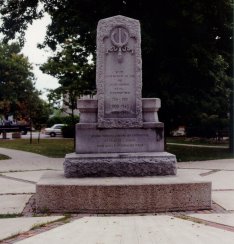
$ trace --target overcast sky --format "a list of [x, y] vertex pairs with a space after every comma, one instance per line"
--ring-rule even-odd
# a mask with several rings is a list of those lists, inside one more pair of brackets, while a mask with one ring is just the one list
[[53, 77], [42, 73], [39, 68], [39, 65], [45, 62], [46, 62], [47, 58], [51, 55], [51, 52], [47, 51], [37, 48], [37, 44], [43, 42], [46, 32], [46, 26], [50, 23], [50, 19], [49, 15], [45, 15], [45, 17], [39, 20], [35, 20], [32, 25], [29, 26], [25, 36], [26, 40], [25, 45], [22, 51], [25, 56], [28, 56], [29, 60], [30, 63], [33, 64], [34, 72], [36, 79], [36, 88], [41, 91], [43, 92], [43, 98], [46, 99], [46, 89], [53, 89], [57, 87], [58, 87], [58, 83], [56, 79]]

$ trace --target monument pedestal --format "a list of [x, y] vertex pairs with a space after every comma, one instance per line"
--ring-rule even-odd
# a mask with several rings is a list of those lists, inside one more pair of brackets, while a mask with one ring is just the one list
[[65, 177], [71, 178], [72, 177], [97, 177], [116, 176], [120, 177], [135, 176], [133, 177], [142, 176], [169, 175], [176, 175], [176, 156], [166, 152], [147, 152], [145, 153], [110, 153], [88, 154], [78, 154], [74, 153], [66, 155], [64, 165], [64, 171]]
[[203, 181], [200, 176], [192, 179], [184, 174], [179, 174], [175, 176], [134, 177], [127, 177], [77, 178], [65, 178], [62, 171], [46, 173], [37, 184], [36, 193], [37, 212], [45, 211], [60, 213], [70, 212], [73, 213], [100, 213], [113, 214], [136, 213], [151, 213], [173, 211], [186, 211], [204, 209], [211, 209], [211, 183]]

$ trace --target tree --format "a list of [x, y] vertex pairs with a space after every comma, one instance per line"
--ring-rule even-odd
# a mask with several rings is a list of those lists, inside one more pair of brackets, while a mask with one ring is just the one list
[[39, 98], [40, 93], [36, 90], [33, 82], [34, 80], [34, 76], [32, 72], [32, 67], [27, 58], [20, 53], [21, 49], [17, 43], [13, 43], [9, 45], [5, 44], [0, 44], [0, 112], [6, 120], [9, 115], [13, 115], [15, 119], [25, 119], [32, 122], [35, 125], [45, 123], [48, 119], [50, 111], [46, 102]]
[[61, 44], [62, 50], [58, 52], [52, 57], [48, 59], [47, 63], [41, 66], [42, 71], [57, 78], [61, 86], [55, 89], [50, 92], [49, 99], [54, 101], [62, 99], [63, 104], [71, 110], [71, 114], [70, 114], [75, 125], [74, 112], [76, 108], [77, 98], [85, 94], [90, 94], [95, 87], [94, 83], [95, 79], [93, 75], [93, 65], [88, 63], [88, 57], [86, 52], [82, 48], [78, 48], [75, 37], [67, 40], [62, 46]]
[[[94, 88], [93, 65], [88, 63], [88, 58], [87, 54], [76, 42], [76, 38], [68, 38], [65, 43], [61, 45], [62, 50], [58, 52], [52, 57], [48, 59], [47, 63], [41, 66], [41, 70], [46, 73], [51, 75], [57, 78], [61, 86], [51, 91], [49, 95], [49, 100], [55, 101], [62, 100], [63, 105], [69, 108], [71, 112], [67, 114], [71, 116], [71, 125], [68, 125], [66, 129], [70, 131], [74, 138], [74, 149], [75, 147], [75, 125], [77, 122], [74, 112], [77, 108], [77, 99], [82, 95], [86, 93], [90, 94]], [[66, 109], [64, 112], [67, 112]]]
[[40, 93], [36, 90], [28, 94], [27, 105], [27, 117], [29, 118], [31, 127], [30, 136], [30, 143], [32, 143], [32, 126], [33, 126], [39, 131], [38, 136], [38, 142], [39, 144], [41, 129], [47, 122], [52, 111], [51, 106], [46, 102], [39, 97]]
[[[66, 44], [68, 40], [72, 40], [76, 54], [87, 57], [92, 54], [95, 60], [96, 25], [99, 19], [119, 14], [125, 15], [140, 20], [142, 31], [143, 84], [143, 97], [161, 97], [163, 106], [160, 113], [161, 120], [165, 122], [168, 131], [180, 124], [193, 126], [193, 121], [197, 121], [202, 113], [207, 114], [207, 117], [216, 116], [221, 119], [227, 117], [229, 96], [233, 81], [231, 77], [232, 49], [233, 0], [199, 0], [195, 1], [189, 0], [167, 0], [163, 1], [123, 0], [110, 1], [106, 0], [71, 0], [67, 1], [27, 0], [22, 1], [10, 0], [0, 0], [0, 12], [3, 17], [3, 25], [1, 29], [5, 36], [6, 41], [15, 37], [18, 32], [22, 38], [27, 25], [35, 19], [39, 18], [46, 12], [50, 14], [52, 21], [48, 27], [46, 39], [41, 47], [49, 46], [54, 51], [61, 48], [66, 51]], [[84, 65], [88, 68], [88, 61], [84, 60], [83, 65], [75, 67], [78, 71]], [[89, 80], [89, 89], [93, 89], [93, 80]], [[67, 79], [68, 84], [74, 84], [72, 80]], [[64, 77], [70, 76], [63, 70]], [[53, 60], [61, 65], [60, 60]], [[80, 72], [81, 77], [78, 78], [82, 80], [82, 72]], [[90, 67], [90, 71], [95, 67]]]
[[34, 77], [31, 71], [32, 68], [28, 61], [29, 60], [20, 53], [20, 48], [18, 44], [14, 43], [10, 45], [4, 44], [0, 44], [0, 113], [7, 119], [9, 115], [14, 115], [15, 117], [20, 116], [20, 111], [27, 96], [26, 95], [34, 89], [32, 80], [33, 81]]

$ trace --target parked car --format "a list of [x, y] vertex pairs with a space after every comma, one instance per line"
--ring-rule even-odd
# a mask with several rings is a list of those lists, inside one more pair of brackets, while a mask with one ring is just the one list
[[172, 131], [171, 134], [173, 136], [186, 136], [186, 131], [184, 126], [179, 126], [177, 129]]
[[62, 135], [62, 130], [61, 130], [63, 126], [66, 126], [66, 124], [55, 124], [50, 128], [45, 128], [45, 133], [46, 135], [50, 135], [52, 137], [56, 137], [58, 135]]

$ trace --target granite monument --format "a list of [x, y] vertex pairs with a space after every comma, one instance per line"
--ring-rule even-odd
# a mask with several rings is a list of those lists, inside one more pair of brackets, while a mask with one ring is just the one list
[[94, 176], [98, 177], [107, 176], [141, 176], [164, 175], [176, 175], [176, 157], [164, 151], [164, 132], [163, 123], [159, 122], [157, 113], [161, 105], [159, 98], [142, 98], [142, 68], [140, 24], [138, 20], [122, 16], [116, 16], [99, 21], [97, 31], [97, 66], [96, 71], [97, 99], [80, 99], [78, 102], [78, 108], [80, 112], [80, 122], [77, 126], [76, 131], [76, 152], [66, 156], [64, 164], [65, 177], [81, 177]]
[[158, 111], [161, 105], [160, 98], [142, 98], [141, 94], [142, 86], [142, 70], [140, 24], [137, 20], [122, 16], [116, 16], [99, 21], [97, 32], [97, 67], [96, 71], [97, 99], [81, 99], [77, 102], [80, 113], [80, 121], [76, 127], [76, 152], [65, 156], [64, 171], [52, 171], [44, 174], [36, 186], [36, 206], [38, 213], [46, 209], [50, 212], [103, 213], [150, 213], [168, 211], [210, 209], [211, 205], [211, 182], [206, 182], [200, 177], [177, 173], [175, 156], [164, 151], [164, 125], [158, 120]]

